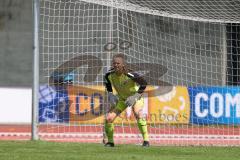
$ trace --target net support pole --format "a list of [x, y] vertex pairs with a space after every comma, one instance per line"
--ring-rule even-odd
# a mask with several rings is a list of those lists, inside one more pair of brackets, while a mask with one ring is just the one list
[[[113, 13], [114, 15], [113, 10], [113, 4], [114, 6], [113, 2], [114, 4], [113, 0], [111, 2], [112, 6], [110, 8], [109, 23], [109, 27], [108, 38], [108, 42], [113, 42]], [[110, 67], [111, 63], [110, 65], [110, 60], [111, 56], [108, 52], [108, 58], [109, 58], [107, 62], [107, 67]]]
[[39, 139], [38, 132], [38, 108], [39, 102], [38, 98], [39, 82], [39, 0], [33, 0], [33, 23], [34, 28], [33, 33], [33, 74], [32, 99], [32, 135], [31, 139], [33, 140], [37, 140]]
[[228, 85], [226, 84], [227, 68], [227, 46], [226, 42], [227, 44], [226, 33], [227, 33], [226, 30], [226, 25], [225, 25], [221, 27], [222, 33], [223, 34], [222, 47], [223, 50], [222, 51], [223, 56], [222, 61], [222, 65], [223, 63], [222, 68], [223, 66], [222, 71], [222, 86]]

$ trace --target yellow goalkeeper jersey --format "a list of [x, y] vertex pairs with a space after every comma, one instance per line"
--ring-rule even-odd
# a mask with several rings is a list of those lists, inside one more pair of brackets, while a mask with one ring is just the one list
[[143, 77], [138, 75], [137, 73], [131, 72], [127, 72], [129, 73], [119, 75], [114, 72], [114, 70], [110, 70], [110, 71], [106, 73], [104, 78], [105, 80], [105, 85], [108, 92], [113, 92], [112, 86], [116, 90], [118, 97], [122, 100], [126, 100], [126, 98], [138, 92], [139, 93], [143, 93], [145, 89], [147, 84]]

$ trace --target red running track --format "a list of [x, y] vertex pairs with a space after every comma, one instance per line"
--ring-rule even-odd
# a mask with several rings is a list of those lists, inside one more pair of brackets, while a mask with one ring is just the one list
[[[178, 127], [176, 126], [165, 126], [163, 125], [158, 128], [149, 128], [150, 138], [151, 144], [160, 145], [182, 145], [186, 146], [193, 145], [199, 145], [232, 146], [240, 146], [240, 127], [232, 126], [187, 126], [187, 125]], [[74, 142], [97, 143], [101, 143], [103, 138], [103, 126], [80, 126], [58, 125], [40, 125], [38, 129], [39, 131], [39, 138], [42, 140], [52, 141], [67, 142]], [[31, 125], [0, 125], [0, 140], [31, 140]], [[122, 143], [141, 144], [141, 137], [137, 128], [135, 127], [119, 127], [115, 126], [115, 143]]]

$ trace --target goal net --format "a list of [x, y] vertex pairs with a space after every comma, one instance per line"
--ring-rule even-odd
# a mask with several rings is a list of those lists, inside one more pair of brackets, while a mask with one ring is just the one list
[[[240, 78], [240, 11], [239, 0], [190, 0], [186, 1], [176, 0], [40, 0], [40, 73], [38, 133], [41, 139], [46, 139], [66, 141], [95, 142], [101, 142], [105, 137], [103, 127], [105, 115], [109, 108], [106, 98], [103, 78], [105, 73], [111, 68], [112, 55], [119, 53], [126, 55], [128, 66], [143, 76], [149, 83], [144, 94], [144, 113], [147, 117], [150, 140], [151, 144], [164, 145], [240, 145], [240, 139], [240, 89], [238, 85]], [[114, 139], [116, 143], [141, 143], [142, 139], [137, 127], [131, 108], [127, 108], [115, 121]]]

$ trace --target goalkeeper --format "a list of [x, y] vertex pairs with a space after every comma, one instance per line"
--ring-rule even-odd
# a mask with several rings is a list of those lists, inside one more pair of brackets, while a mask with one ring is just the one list
[[[149, 146], [149, 139], [148, 135], [146, 118], [142, 111], [144, 103], [142, 96], [147, 84], [143, 78], [137, 74], [128, 70], [125, 63], [125, 57], [122, 53], [114, 55], [112, 62], [113, 67], [110, 71], [105, 74], [105, 84], [108, 94], [108, 99], [111, 105], [111, 109], [108, 112], [106, 116], [105, 127], [105, 131], [108, 138], [108, 142], [104, 146], [110, 147], [114, 147], [114, 141], [113, 137], [114, 129], [114, 125], [113, 123], [117, 116], [128, 107], [132, 107], [133, 112], [137, 120], [138, 127], [143, 137], [143, 142], [142, 146], [147, 147]], [[117, 94], [114, 96], [112, 86], [116, 90]]]

